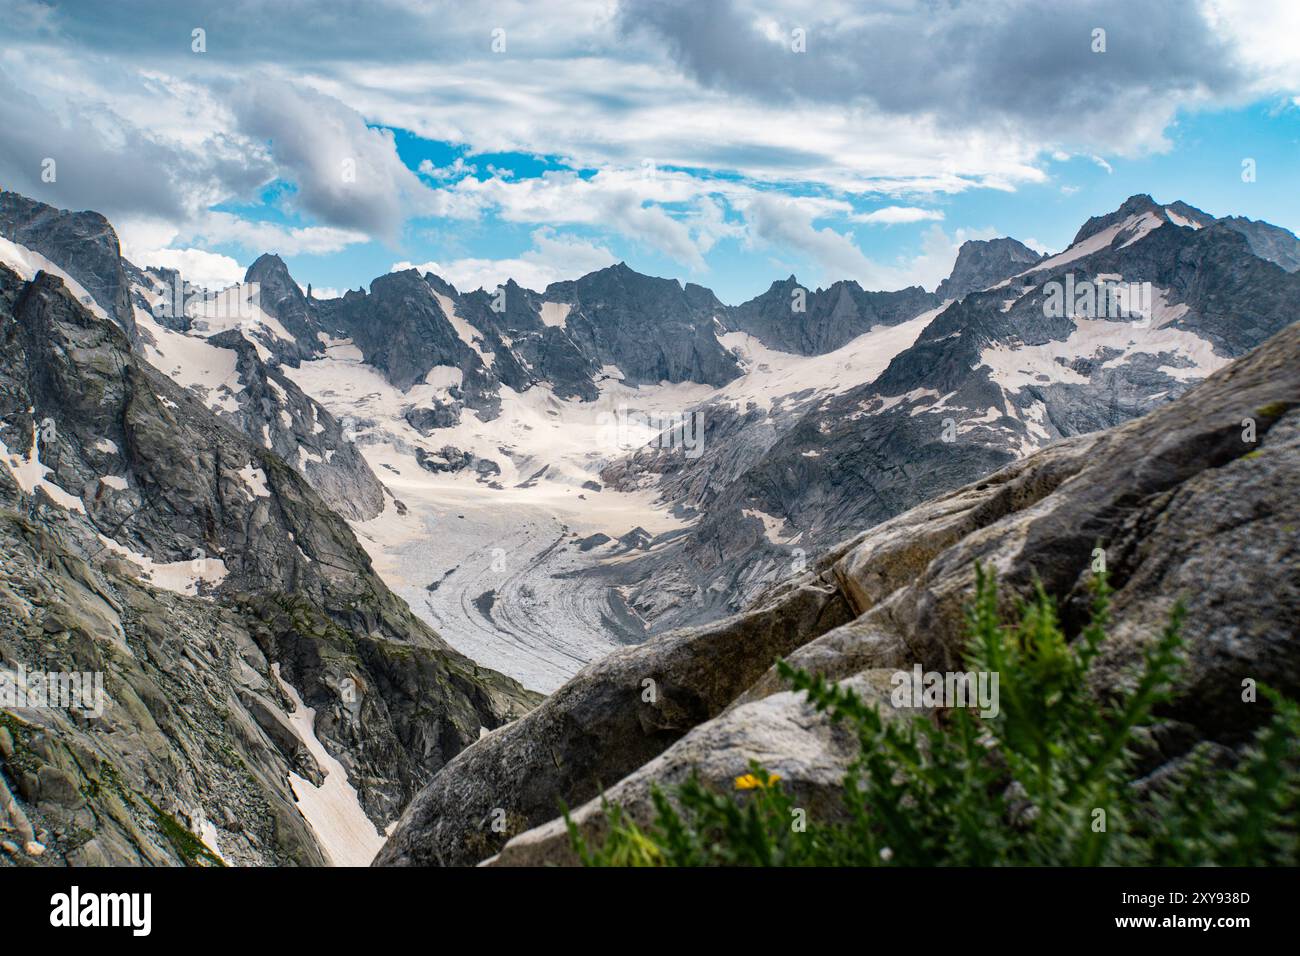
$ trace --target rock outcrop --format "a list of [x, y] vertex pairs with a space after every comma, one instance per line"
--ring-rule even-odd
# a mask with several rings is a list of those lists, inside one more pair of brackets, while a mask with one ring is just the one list
[[[316, 304], [315, 315], [325, 334], [350, 338], [370, 363], [402, 391], [424, 381], [433, 369], [441, 367], [455, 377], [454, 398], [487, 419], [497, 415], [502, 385], [520, 392], [544, 382], [560, 397], [592, 400], [598, 396], [597, 383], [612, 366], [628, 384], [693, 381], [721, 385], [740, 374], [734, 356], [717, 340], [715, 316], [726, 309], [707, 289], [640, 274], [621, 264], [570, 281], [554, 283], [540, 294], [511, 282], [495, 291], [479, 290], [465, 295], [436, 275], [409, 270], [376, 278], [368, 293], [357, 291]], [[457, 420], [459, 407], [449, 404], [437, 417], [424, 417], [423, 424]]]
[[836, 282], [826, 289], [808, 290], [793, 275], [785, 280], [774, 282], [766, 292], [726, 312], [723, 317], [728, 329], [751, 334], [770, 349], [805, 355], [815, 355], [833, 351], [876, 326], [898, 324], [940, 304], [943, 299], [917, 286], [890, 292], [865, 291], [853, 280]]
[[1249, 246], [1256, 255], [1274, 263], [1291, 273], [1300, 271], [1300, 240], [1290, 231], [1266, 222], [1253, 220], [1243, 217], [1225, 217], [1217, 221], [1217, 227], [1231, 229], [1245, 236]]
[[681, 632], [614, 653], [588, 667], [524, 718], [488, 735], [434, 780], [407, 809], [376, 864], [381, 865], [462, 865], [474, 863], [499, 849], [508, 837], [554, 817], [558, 800], [575, 806], [657, 755], [694, 726], [717, 715], [779, 656], [848, 619], [848, 608], [838, 590], [823, 581], [797, 582], [751, 615], [730, 619], [698, 632]]
[[62, 267], [127, 334], [133, 341], [137, 339], [129, 282], [116, 233], [104, 215], [91, 211], [74, 212], [58, 209], [12, 192], [0, 192], [0, 236], [36, 252]]
[[314, 314], [313, 305], [290, 275], [287, 267], [277, 254], [263, 254], [246, 271], [245, 284], [257, 284], [260, 308], [275, 319], [291, 337], [289, 341], [274, 335], [264, 337], [264, 343], [280, 361], [296, 366], [300, 360], [315, 358], [324, 351], [319, 336], [320, 326]]
[[279, 369], [261, 360], [254, 344], [236, 328], [207, 337], [207, 343], [236, 352], [235, 370], [241, 384], [237, 410], [221, 414], [255, 443], [271, 450], [296, 469], [320, 495], [347, 519], [370, 520], [384, 509], [384, 489], [354, 444], [347, 438], [340, 422]]
[[598, 366], [615, 366], [628, 384], [651, 384], [689, 381], [721, 386], [740, 374], [735, 357], [717, 341], [715, 317], [724, 308], [711, 291], [690, 283], [683, 286], [677, 280], [645, 276], [620, 263], [571, 281], [552, 283], [544, 292], [545, 300], [569, 305], [564, 329], [585, 355], [590, 355]]
[[959, 299], [971, 292], [983, 290], [1024, 271], [1046, 257], [1012, 238], [1004, 237], [987, 240], [968, 240], [961, 245], [951, 274], [934, 290], [938, 300]]

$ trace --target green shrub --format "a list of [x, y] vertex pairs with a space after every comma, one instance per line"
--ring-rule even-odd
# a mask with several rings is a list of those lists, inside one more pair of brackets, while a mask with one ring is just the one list
[[1009, 623], [999, 614], [996, 580], [979, 570], [975, 597], [968, 610], [968, 669], [999, 674], [999, 708], [995, 716], [983, 718], [968, 708], [951, 708], [926, 716], [887, 715], [849, 690], [780, 663], [781, 672], [822, 712], [855, 730], [861, 751], [843, 780], [843, 810], [831, 819], [808, 819], [779, 779], [757, 765], [737, 782], [739, 794], [717, 793], [693, 778], [670, 794], [653, 789], [654, 823], [641, 829], [617, 806], [605, 803], [609, 835], [595, 847], [588, 846], [566, 813], [574, 849], [585, 865], [909, 865], [1295, 865], [1300, 859], [1296, 814], [1300, 775], [1300, 711], [1294, 703], [1264, 689], [1274, 713], [1234, 768], [1212, 770], [1205, 749], [1198, 749], [1163, 783], [1137, 787], [1137, 751], [1158, 705], [1168, 698], [1181, 660], [1181, 605], [1151, 644], [1130, 688], [1102, 698], [1089, 687], [1089, 673], [1104, 643], [1110, 602], [1104, 575], [1095, 581], [1091, 620], [1073, 642], [1066, 639], [1053, 602], [1040, 586]]

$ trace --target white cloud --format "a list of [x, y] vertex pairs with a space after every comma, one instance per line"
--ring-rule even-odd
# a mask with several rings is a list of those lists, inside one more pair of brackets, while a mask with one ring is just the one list
[[[1106, 144], [1106, 158], [1165, 148], [1165, 130], [1179, 109], [1238, 102], [1247, 92], [1294, 95], [1300, 87], [1300, 59], [1292, 38], [1300, 27], [1300, 8], [1290, 0], [1201, 0], [1196, 7], [1159, 0], [1136, 30], [1112, 28], [1110, 52], [1095, 57], [1072, 28], [1100, 11], [1132, 25], [1119, 0], [1055, 11], [1019, 0], [974, 5], [854, 4], [720, 0], [710, 4], [593, 0], [537, 6], [513, 1], [455, 10], [395, 0], [378, 13], [358, 5], [321, 3], [309, 24], [294, 3], [236, 18], [225, 3], [180, 10], [158, 0], [135, 18], [96, 17], [74, 9], [11, 0], [0, 55], [0, 181], [61, 205], [101, 209], [115, 218], [130, 249], [184, 255], [198, 245], [231, 244], [250, 251], [329, 254], [373, 236], [395, 243], [409, 219], [424, 217], [583, 226], [618, 233], [698, 271], [717, 242], [736, 238], [809, 256], [834, 279], [848, 274], [882, 288], [907, 275], [933, 275], [941, 242], [913, 262], [879, 263], [863, 255], [842, 225], [937, 221], [943, 214], [911, 203], [975, 188], [1009, 189], [1048, 180], [1041, 166]], [[462, 146], [467, 157], [511, 150], [557, 158], [596, 175], [554, 172], [525, 180], [487, 164], [487, 181], [466, 158], [414, 172], [401, 163], [393, 134], [379, 125]], [[310, 224], [293, 228], [208, 211], [219, 202], [250, 199], [277, 174], [294, 185], [282, 200]], [[222, 43], [202, 58], [188, 52], [189, 21], [221, 23]], [[53, 151], [61, 158], [57, 189], [34, 179], [32, 159]], [[795, 19], [810, 26], [808, 53], [795, 59], [782, 46]], [[544, 273], [549, 264], [539, 246], [510, 262]], [[899, 204], [859, 214], [838, 196]], [[490, 29], [507, 28], [508, 53], [488, 54]], [[492, 272], [492, 260], [460, 259], [467, 274]], [[638, 175], [647, 160], [659, 173]], [[915, 32], [930, 42], [904, 43]]]
[[916, 207], [889, 206], [866, 213], [856, 214], [849, 217], [851, 221], [869, 223], [875, 223], [887, 225], [913, 223], [924, 221], [943, 220], [944, 215], [943, 211]]
[[936, 223], [923, 233], [921, 251], [912, 257], [902, 257], [892, 262], [882, 262], [866, 256], [854, 243], [852, 234], [839, 232], [830, 227], [817, 227], [814, 221], [835, 211], [833, 203], [829, 208], [817, 200], [801, 201], [760, 194], [745, 210], [751, 245], [772, 245], [778, 249], [795, 250], [812, 260], [819, 273], [813, 280], [821, 285], [840, 279], [853, 279], [868, 290], [894, 290], [918, 285], [931, 291], [950, 274], [961, 244], [967, 240], [995, 238], [998, 234], [994, 229], [956, 229], [951, 235]]
[[[115, 220], [129, 216], [162, 218], [176, 223], [240, 191], [253, 189], [268, 179], [272, 170], [262, 149], [226, 131], [227, 116], [206, 88], [180, 83], [164, 83], [151, 74], [105, 61], [58, 60], [49, 49], [8, 48], [8, 35], [0, 54], [0, 179], [7, 187], [63, 208], [96, 210]], [[54, 160], [55, 179], [48, 183], [42, 173], [47, 160]]]
[[1300, 90], [1300, 51], [1295, 40], [1300, 34], [1300, 6], [1291, 0], [1202, 0], [1202, 10], [1211, 28], [1224, 34], [1230, 39], [1233, 52], [1241, 65], [1255, 77], [1255, 88], [1261, 92]]
[[[437, 167], [430, 159], [425, 159], [420, 162], [418, 168], [420, 173], [436, 180], [445, 180], [456, 179], [466, 175], [471, 175], [477, 172], [477, 165], [467, 164], [463, 157], [457, 157], [452, 163], [444, 167]], [[489, 166], [489, 170], [495, 171], [495, 167]]]
[[[325, 255], [340, 251], [351, 245], [368, 241], [365, 233], [322, 226], [304, 227], [288, 227], [272, 223], [251, 221], [225, 212], [210, 212], [199, 216], [179, 227], [164, 219], [137, 217], [123, 220], [116, 226], [123, 256], [137, 265], [166, 265], [177, 268], [170, 260], [187, 261], [213, 275], [226, 276], [234, 259], [219, 254], [210, 260], [200, 260], [196, 255], [202, 245], [234, 245], [248, 253], [250, 260], [260, 253], [273, 252], [284, 256]], [[193, 282], [198, 281], [186, 273], [186, 278]]]
[[436, 193], [399, 159], [392, 131], [370, 127], [362, 115], [335, 98], [290, 82], [261, 77], [241, 83], [232, 99], [235, 116], [243, 133], [265, 143], [284, 177], [298, 184], [292, 202], [306, 213], [334, 227], [361, 231], [395, 244], [407, 217], [422, 215], [440, 215], [446, 212]]
[[758, 195], [753, 198], [743, 212], [750, 228], [749, 237], [751, 243], [767, 244], [797, 250], [812, 259], [827, 277], [855, 279], [868, 288], [879, 288], [882, 272], [878, 264], [869, 259], [854, 245], [851, 236], [837, 232], [829, 227], [818, 228], [813, 224], [817, 214], [804, 204], [770, 195]]
[[512, 259], [461, 258], [443, 263], [431, 261], [416, 265], [406, 261], [394, 263], [389, 271], [401, 271], [415, 267], [420, 273], [431, 272], [451, 282], [459, 291], [466, 292], [481, 288], [493, 289], [512, 278], [523, 287], [540, 291], [553, 282], [577, 277], [613, 264], [618, 260], [609, 250], [585, 240], [560, 235], [547, 227], [532, 232], [533, 248]]
[[154, 266], [178, 270], [185, 281], [210, 290], [220, 290], [243, 280], [247, 270], [231, 257], [195, 248], [169, 249], [141, 250], [136, 252], [135, 264], [143, 267]]
[[829, 227], [817, 228], [810, 210], [784, 201], [767, 197], [751, 205], [746, 212], [751, 224], [751, 232], [757, 242], [797, 250], [812, 260], [818, 269], [817, 285], [841, 279], [853, 279], [868, 290], [894, 290], [918, 285], [931, 291], [950, 274], [961, 244], [967, 240], [993, 238], [998, 234], [992, 229], [957, 229], [951, 236], [937, 223], [925, 231], [920, 252], [911, 258], [901, 257], [893, 262], [882, 262], [867, 257], [853, 242], [852, 235], [838, 232]]
[[660, 174], [643, 176], [631, 171], [610, 169], [585, 178], [572, 171], [547, 171], [538, 177], [511, 181], [497, 176], [482, 180], [466, 178], [441, 192], [450, 197], [445, 205], [462, 213], [491, 210], [507, 221], [556, 225], [579, 224], [617, 231], [633, 241], [644, 243], [692, 269], [704, 268], [701, 245], [709, 246], [718, 237], [717, 219], [697, 208], [695, 224], [698, 237], [692, 235], [692, 226], [674, 217], [655, 202], [683, 202], [697, 199], [708, 187], [686, 174]]
[[201, 239], [212, 244], [234, 244], [253, 252], [273, 252], [290, 256], [305, 254], [323, 255], [340, 251], [351, 245], [367, 242], [369, 238], [365, 232], [328, 226], [290, 227], [273, 223], [253, 221], [223, 212], [211, 212], [200, 218], [196, 224], [182, 231], [182, 235], [194, 239]]
[[683, 216], [695, 236], [696, 243], [701, 253], [707, 253], [721, 238], [743, 238], [745, 230], [742, 224], [727, 221], [723, 203], [706, 194], [698, 198], [692, 209]]
[[[1044, 175], [1036, 164], [1041, 144], [1014, 126], [953, 128], [924, 115], [886, 115], [867, 106], [766, 104], [702, 88], [664, 64], [581, 55], [540, 64], [524, 58], [486, 58], [452, 65], [427, 62], [400, 65], [340, 64], [332, 75], [313, 74], [312, 85], [346, 101], [373, 121], [414, 131], [425, 138], [468, 145], [474, 152], [519, 152], [564, 156], [582, 168], [639, 167], [648, 160], [662, 167], [739, 170], [750, 180], [766, 183], [807, 183], [850, 192], [878, 192], [886, 195], [959, 192], [982, 185], [1002, 185], [1043, 181]], [[591, 76], [600, 75], [600, 87], [592, 87]]]
[[932, 291], [944, 279], [950, 275], [961, 245], [968, 240], [987, 239], [995, 238], [998, 234], [994, 229], [972, 229], [958, 228], [951, 236], [937, 223], [926, 230], [922, 243], [922, 251], [912, 259], [903, 261], [889, 270], [890, 280], [883, 288], [893, 289], [917, 285]]

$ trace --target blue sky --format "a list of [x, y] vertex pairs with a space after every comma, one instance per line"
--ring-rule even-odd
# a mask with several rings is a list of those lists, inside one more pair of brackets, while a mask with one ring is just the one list
[[[432, 268], [465, 290], [511, 278], [536, 288], [622, 260], [643, 272], [707, 284], [726, 302], [742, 301], [791, 273], [813, 286], [851, 277], [870, 289], [935, 284], [946, 275], [962, 240], [1009, 234], [1045, 251], [1063, 248], [1086, 217], [1110, 211], [1135, 192], [1300, 229], [1300, 64], [1288, 38], [1300, 34], [1296, 4], [1101, 0], [1051, 5], [1015, 0], [942, 6], [893, 0], [873, 4], [671, 0], [461, 4], [235, 3], [177, 5], [143, 0], [116, 5], [0, 0], [0, 17], [15, 28], [0, 41], [0, 184], [61, 206], [97, 209], [112, 218], [133, 261], [172, 266], [210, 285], [235, 280], [260, 252], [279, 252], [300, 282], [329, 292], [362, 286], [394, 267]], [[1242, 161], [1254, 159], [1255, 181], [1243, 182]], [[53, 183], [41, 174], [51, 158], [58, 169]]]

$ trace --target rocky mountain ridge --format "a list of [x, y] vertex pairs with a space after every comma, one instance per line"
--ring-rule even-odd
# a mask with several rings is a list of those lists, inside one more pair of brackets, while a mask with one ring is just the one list
[[[632, 606], [662, 629], [741, 610], [762, 588], [854, 528], [864, 529], [1060, 439], [1120, 424], [1172, 400], [1205, 376], [1290, 324], [1300, 287], [1294, 274], [1255, 254], [1245, 237], [1181, 204], [1155, 209], [1149, 197], [1134, 197], [1115, 213], [1088, 221], [1074, 246], [940, 310], [875, 379], [831, 394], [810, 393], [803, 403], [766, 412], [708, 405], [699, 410], [714, 426], [709, 455], [691, 462], [662, 449], [647, 448], [607, 471], [606, 482], [621, 488], [654, 481], [669, 501], [702, 516], [689, 533], [640, 563], [641, 583], [629, 595]], [[1052, 306], [1077, 286], [1080, 297], [1058, 311]]]
[[944, 298], [915, 287], [893, 292], [866, 292], [853, 280], [837, 282], [826, 289], [807, 290], [793, 275], [783, 281], [774, 283], [765, 293], [726, 312], [723, 319], [728, 329], [751, 334], [769, 349], [805, 355], [816, 355], [836, 350], [860, 335], [879, 325], [896, 325], [940, 304]]

